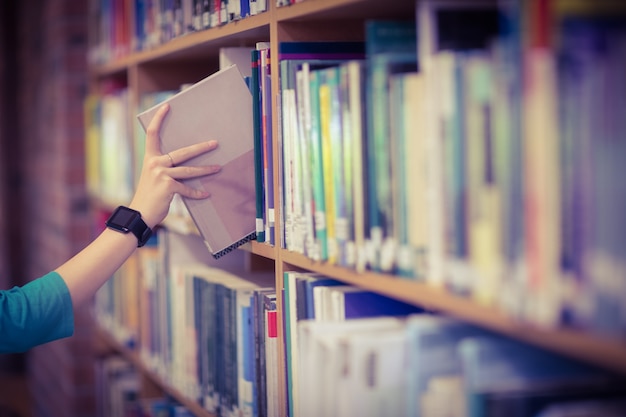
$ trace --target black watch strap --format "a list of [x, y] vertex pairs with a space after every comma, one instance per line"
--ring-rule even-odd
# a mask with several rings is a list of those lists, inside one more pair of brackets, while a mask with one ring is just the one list
[[134, 234], [138, 241], [138, 247], [144, 246], [149, 239], [152, 233], [151, 229], [141, 217], [141, 213], [140, 212], [124, 206], [119, 206], [114, 211], [107, 221], [105, 223], [107, 227], [122, 233], [126, 233], [130, 232]]

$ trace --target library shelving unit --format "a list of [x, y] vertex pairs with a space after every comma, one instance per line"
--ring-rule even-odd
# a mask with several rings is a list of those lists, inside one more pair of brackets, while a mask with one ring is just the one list
[[[259, 41], [269, 41], [271, 49], [285, 41], [364, 40], [364, 21], [373, 18], [415, 19], [416, 2], [408, 0], [306, 0], [298, 3], [279, 7], [269, 0], [267, 11], [216, 27], [184, 35], [147, 50], [129, 54], [106, 63], [91, 65], [90, 78], [93, 89], [110, 80], [119, 81], [128, 87], [130, 108], [135, 109], [142, 94], [159, 90], [176, 89], [182, 84], [198, 81], [218, 69], [219, 50], [223, 47], [247, 46], [252, 47]], [[276, 222], [276, 246], [256, 242], [249, 243], [240, 248], [252, 257], [272, 266], [275, 272], [277, 291], [283, 287], [283, 273], [290, 270], [315, 272], [419, 306], [457, 318], [570, 357], [597, 365], [620, 374], [626, 374], [626, 343], [621, 339], [604, 337], [564, 328], [544, 328], [516, 320], [495, 307], [481, 305], [473, 300], [427, 284], [376, 272], [361, 272], [312, 260], [305, 256], [281, 248], [280, 240], [282, 224]], [[178, 391], [170, 388], [145, 366], [134, 351], [120, 344], [103, 331], [103, 339], [107, 345], [130, 359], [157, 385], [188, 407], [197, 416], [210, 415]], [[272, 71], [272, 101], [276, 109], [279, 83], [278, 71]], [[117, 202], [94, 199], [94, 206], [103, 210], [112, 209]], [[272, 156], [274, 163], [274, 182], [278, 181], [279, 154], [275, 152]], [[271, 128], [276, 132], [280, 129], [280, 120], [274, 111]], [[278, 54], [271, 54], [271, 68], [279, 68]], [[275, 195], [275, 208], [281, 210], [279, 197]], [[284, 369], [280, 369], [279, 380], [284, 385]], [[279, 341], [282, 336], [282, 326], [278, 325]], [[284, 358], [285, 353], [279, 347], [279, 358]], [[281, 301], [277, 299], [278, 312], [282, 310]], [[279, 404], [285, 404], [282, 391]], [[281, 416], [287, 412], [283, 407]]]

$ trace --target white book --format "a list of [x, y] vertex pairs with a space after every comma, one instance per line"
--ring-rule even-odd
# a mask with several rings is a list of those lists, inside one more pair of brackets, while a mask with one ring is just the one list
[[375, 331], [369, 331], [348, 333], [342, 342], [341, 349], [341, 357], [346, 363], [340, 363], [341, 375], [338, 381], [342, 384], [335, 390], [343, 394], [337, 396], [336, 403], [337, 408], [334, 414], [341, 417], [360, 416], [406, 416], [406, 388], [408, 373], [406, 372], [408, 364], [407, 334], [403, 322], [398, 322]]
[[[301, 378], [299, 409], [299, 417], [309, 417], [331, 415], [337, 415], [343, 401], [342, 397], [348, 395], [347, 387], [351, 384], [345, 370], [350, 359], [346, 354], [345, 345], [353, 334], [369, 334], [374, 336], [387, 329], [399, 329], [404, 327], [402, 319], [387, 317], [378, 318], [357, 319], [346, 321], [321, 322], [309, 320], [299, 322], [298, 327], [300, 342], [300, 366], [301, 374], [307, 378]], [[383, 413], [382, 415], [392, 415]]]

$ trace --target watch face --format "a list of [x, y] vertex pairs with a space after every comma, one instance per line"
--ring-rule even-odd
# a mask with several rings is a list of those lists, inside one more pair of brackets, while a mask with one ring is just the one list
[[108, 222], [110, 226], [114, 226], [119, 228], [127, 231], [132, 222], [138, 215], [136, 211], [129, 209], [125, 207], [118, 207], [111, 216]]

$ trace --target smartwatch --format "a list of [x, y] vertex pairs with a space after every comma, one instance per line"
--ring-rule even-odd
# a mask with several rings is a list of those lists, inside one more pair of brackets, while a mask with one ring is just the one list
[[138, 241], [137, 247], [141, 247], [145, 245], [152, 233], [151, 228], [142, 220], [140, 212], [124, 206], [118, 206], [105, 223], [107, 227], [122, 233], [132, 233], [137, 237]]

